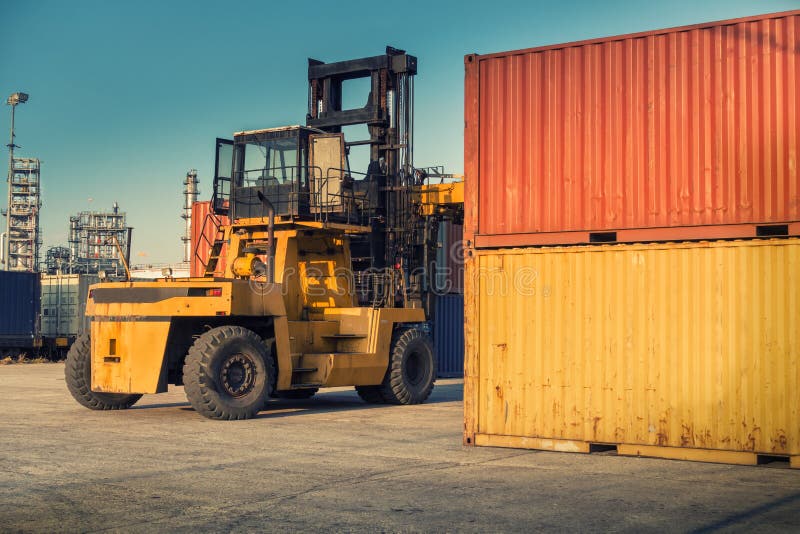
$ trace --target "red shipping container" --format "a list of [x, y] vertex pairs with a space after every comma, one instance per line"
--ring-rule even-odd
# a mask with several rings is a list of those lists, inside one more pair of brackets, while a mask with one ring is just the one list
[[[216, 215], [211, 212], [211, 204], [208, 200], [201, 202], [195, 202], [192, 206], [191, 222], [192, 232], [192, 253], [190, 261], [190, 276], [195, 277], [202, 277], [205, 271], [205, 267], [208, 262], [213, 245], [219, 234], [220, 226], [229, 225], [228, 217]], [[225, 270], [225, 258], [226, 246], [223, 245], [222, 253], [215, 269], [215, 275], [222, 276]]]
[[[465, 237], [479, 247], [517, 246], [610, 240], [625, 241], [747, 237], [768, 233], [800, 235], [800, 146], [800, 10], [749, 18], [495, 54], [465, 56], [465, 104]], [[761, 229], [757, 225], [781, 225]]]

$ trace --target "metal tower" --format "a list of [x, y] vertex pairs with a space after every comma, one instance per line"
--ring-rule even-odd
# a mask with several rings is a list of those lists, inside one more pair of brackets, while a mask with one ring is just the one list
[[186, 264], [191, 261], [192, 251], [192, 232], [191, 223], [192, 205], [197, 201], [199, 192], [198, 186], [197, 169], [192, 169], [187, 172], [186, 177], [183, 182], [184, 186], [184, 204], [182, 217], [185, 222], [185, 233], [182, 239], [184, 247], [184, 256], [183, 260]]
[[40, 160], [33, 158], [12, 157], [9, 187], [9, 203], [7, 213], [7, 247], [6, 270], [36, 272], [39, 262], [39, 252], [41, 241], [39, 226], [39, 214], [41, 206], [40, 189]]

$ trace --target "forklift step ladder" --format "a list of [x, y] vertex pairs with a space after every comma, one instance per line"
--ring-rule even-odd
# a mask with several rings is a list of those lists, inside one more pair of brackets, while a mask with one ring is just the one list
[[304, 356], [316, 358], [323, 357], [333, 357], [334, 359], [339, 356], [368, 355], [368, 353], [344, 350], [340, 345], [344, 342], [367, 339], [367, 334], [345, 333], [336, 333], [319, 336], [324, 339], [333, 342], [336, 346], [336, 350], [332, 352], [318, 352], [292, 353], [293, 359], [297, 358], [301, 365], [292, 369], [291, 389], [306, 389], [323, 387], [322, 383], [310, 379], [311, 376], [319, 371], [319, 367], [306, 366], [302, 364]]

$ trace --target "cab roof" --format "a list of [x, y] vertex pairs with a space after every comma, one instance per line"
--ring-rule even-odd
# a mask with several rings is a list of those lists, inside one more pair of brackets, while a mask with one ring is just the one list
[[324, 133], [323, 131], [318, 129], [299, 125], [292, 125], [288, 126], [284, 126], [261, 129], [235, 132], [234, 135], [236, 137], [248, 135], [253, 135], [267, 133], [272, 133], [303, 129], [317, 133]]

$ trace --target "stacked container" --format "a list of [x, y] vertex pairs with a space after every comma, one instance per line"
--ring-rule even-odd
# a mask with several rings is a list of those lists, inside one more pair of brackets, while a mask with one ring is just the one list
[[436, 268], [433, 280], [434, 289], [437, 294], [463, 294], [464, 282], [464, 259], [463, 236], [463, 225], [448, 221], [443, 221], [439, 226], [437, 243]]
[[40, 345], [39, 326], [40, 288], [38, 273], [18, 271], [0, 271], [0, 354], [4, 355], [7, 349], [34, 349]]
[[464, 370], [464, 297], [463, 293], [464, 281], [463, 225], [448, 221], [440, 223], [437, 244], [436, 268], [432, 280], [434, 293], [432, 314], [433, 324], [433, 336], [438, 366], [438, 377], [462, 377]]
[[611, 445], [620, 453], [752, 464], [762, 457], [781, 456], [800, 468], [800, 207], [800, 78], [800, 11], [548, 47], [465, 58], [465, 235], [467, 255], [466, 302], [465, 443], [584, 452]]

